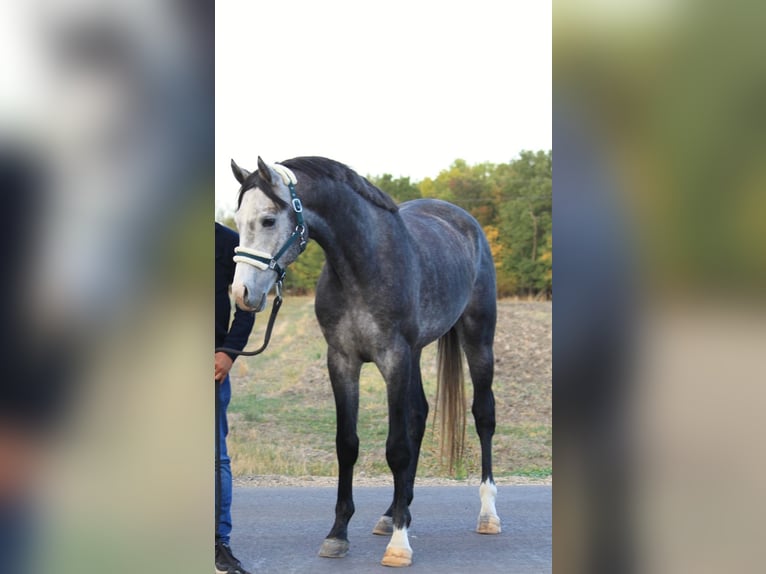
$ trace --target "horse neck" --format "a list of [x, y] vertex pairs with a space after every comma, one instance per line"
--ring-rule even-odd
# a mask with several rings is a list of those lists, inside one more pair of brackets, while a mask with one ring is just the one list
[[316, 186], [302, 199], [306, 212], [305, 216], [310, 235], [324, 250], [327, 262], [341, 278], [357, 278], [361, 275], [368, 274], [379, 268], [380, 254], [387, 253], [396, 248], [396, 237], [402, 238], [401, 220], [397, 215], [375, 205], [363, 198], [343, 183], [331, 186]]

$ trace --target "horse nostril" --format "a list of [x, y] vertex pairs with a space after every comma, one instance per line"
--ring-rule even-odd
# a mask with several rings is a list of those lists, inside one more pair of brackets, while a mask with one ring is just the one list
[[246, 286], [243, 286], [242, 289], [242, 298], [245, 303], [247, 301], [248, 291]]

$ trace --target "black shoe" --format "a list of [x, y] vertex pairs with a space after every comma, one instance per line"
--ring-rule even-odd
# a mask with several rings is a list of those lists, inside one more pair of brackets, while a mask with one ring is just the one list
[[222, 542], [216, 542], [215, 549], [215, 568], [216, 574], [250, 574], [233, 555], [230, 546]]

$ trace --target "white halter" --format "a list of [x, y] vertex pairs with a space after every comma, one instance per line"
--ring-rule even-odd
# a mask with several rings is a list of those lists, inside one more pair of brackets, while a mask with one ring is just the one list
[[280, 175], [285, 185], [288, 186], [291, 184], [295, 185], [297, 183], [297, 179], [293, 172], [288, 168], [280, 164], [276, 163], [271, 165], [271, 169]]

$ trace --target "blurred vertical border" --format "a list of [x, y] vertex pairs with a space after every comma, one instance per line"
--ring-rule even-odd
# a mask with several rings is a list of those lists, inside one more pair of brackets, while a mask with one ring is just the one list
[[764, 8], [751, 2], [675, 2], [554, 1], [554, 282], [554, 570], [564, 572], [754, 572], [762, 570], [760, 531], [764, 513], [763, 460], [766, 317], [763, 294], [766, 283], [766, 133], [764, 129], [766, 90]]
[[214, 3], [210, 0], [102, 1], [5, 2], [0, 30], [5, 75], [0, 87], [0, 171], [5, 219], [0, 246], [4, 279], [0, 301], [4, 366], [0, 420], [0, 572], [111, 572], [209, 572], [212, 568], [213, 511], [212, 456], [213, 451], [212, 302], [214, 107]]

